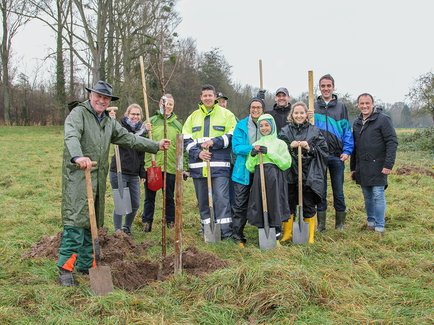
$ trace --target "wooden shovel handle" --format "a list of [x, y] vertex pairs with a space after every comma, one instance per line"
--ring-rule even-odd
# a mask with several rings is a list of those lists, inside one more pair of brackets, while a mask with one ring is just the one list
[[[142, 87], [144, 99], [144, 104], [145, 116], [146, 122], [150, 122], [147, 93], [146, 82], [145, 74], [144, 69], [144, 65], [143, 56], [140, 56], [139, 60], [140, 62], [140, 66], [142, 83]], [[151, 130], [148, 131], [148, 136], [151, 141], [153, 139]], [[151, 159], [154, 163], [156, 159], [155, 154], [151, 154]]]
[[302, 149], [300, 145], [298, 147], [298, 196], [299, 206], [302, 206], [303, 204], [303, 190], [302, 179], [303, 175], [302, 168]]
[[258, 153], [259, 159], [260, 177], [261, 185], [262, 201], [263, 209], [263, 213], [268, 212], [267, 200], [266, 187], [265, 180], [265, 176], [263, 162], [263, 156], [262, 152], [260, 152]]
[[[93, 247], [95, 254], [97, 253], [99, 249], [95, 245], [98, 241], [98, 232], [96, 218], [94, 202], [93, 195], [92, 183], [91, 174], [91, 170], [89, 169], [84, 169], [86, 184], [86, 188], [88, 204], [89, 213], [89, 217]], [[93, 163], [91, 164], [95, 163], [96, 166], [96, 162], [91, 162]]]
[[[308, 110], [314, 113], [314, 96], [313, 87], [314, 89], [313, 82], [313, 72], [314, 71], [310, 70], [308, 72], [308, 92], [309, 90], [308, 99]], [[314, 117], [313, 115], [309, 122], [313, 125], [314, 125]]]

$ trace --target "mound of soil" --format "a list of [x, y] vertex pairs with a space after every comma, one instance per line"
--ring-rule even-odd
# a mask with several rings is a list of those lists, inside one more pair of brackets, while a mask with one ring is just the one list
[[[167, 256], [159, 261], [153, 262], [146, 259], [145, 254], [149, 245], [148, 243], [136, 244], [131, 237], [122, 232], [116, 233], [110, 236], [105, 228], [99, 230], [99, 237], [101, 249], [101, 264], [110, 266], [112, 272], [113, 282], [116, 287], [129, 291], [136, 290], [153, 281], [159, 280], [164, 281], [174, 274], [174, 255]], [[226, 267], [229, 264], [211, 253], [201, 252], [196, 247], [189, 247], [182, 254], [182, 261], [183, 271], [190, 275], [202, 276], [212, 272], [218, 269]], [[44, 236], [39, 242], [32, 246], [31, 250], [23, 255], [24, 258], [46, 258], [57, 259], [61, 236], [61, 232], [54, 236]]]
[[434, 171], [429, 170], [431, 169], [421, 167], [408, 165], [404, 165], [404, 166], [397, 168], [396, 173], [398, 175], [406, 175], [419, 174], [429, 176], [434, 178]]

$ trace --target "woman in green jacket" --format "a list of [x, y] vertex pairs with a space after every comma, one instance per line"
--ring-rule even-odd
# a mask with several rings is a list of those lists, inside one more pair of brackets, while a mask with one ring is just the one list
[[[164, 139], [164, 114], [166, 114], [167, 124], [167, 138], [171, 140], [171, 144], [167, 152], [167, 170], [164, 170], [163, 161], [164, 156], [160, 151], [156, 156], [156, 162], [157, 166], [162, 166], [163, 172], [166, 171], [166, 221], [169, 228], [173, 227], [175, 215], [174, 193], [175, 183], [176, 161], [176, 136], [182, 133], [182, 124], [177, 120], [177, 116], [173, 112], [175, 103], [172, 94], [166, 94], [161, 97], [159, 104], [160, 109], [149, 119], [152, 126], [152, 130], [153, 140]], [[156, 192], [149, 189], [145, 182], [145, 193], [144, 210], [142, 215], [143, 229], [144, 232], [151, 232], [152, 226], [154, 216]], [[150, 155], [146, 155], [145, 160], [145, 168], [151, 167], [151, 159]]]
[[258, 154], [262, 152], [266, 187], [269, 223], [270, 227], [276, 228], [276, 239], [280, 239], [281, 224], [289, 219], [290, 213], [288, 198], [287, 171], [291, 165], [291, 157], [289, 153], [285, 142], [277, 138], [276, 125], [273, 117], [269, 114], [263, 114], [258, 118], [258, 122], [261, 135], [260, 139], [253, 143], [253, 148], [247, 159], [246, 167], [254, 176], [251, 188], [248, 207], [248, 220], [250, 224], [262, 229], [264, 225], [263, 218], [262, 199], [259, 169], [259, 161]]

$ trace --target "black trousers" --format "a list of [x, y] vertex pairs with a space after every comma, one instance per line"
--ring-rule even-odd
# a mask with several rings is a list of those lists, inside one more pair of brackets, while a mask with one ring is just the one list
[[244, 236], [244, 229], [247, 222], [247, 214], [251, 185], [245, 185], [233, 182], [234, 192], [234, 200], [232, 205], [233, 225], [233, 239], [246, 243], [246, 240]]
[[[303, 218], [309, 218], [315, 216], [316, 212], [316, 205], [319, 200], [318, 196], [308, 187], [303, 186]], [[298, 203], [298, 184], [289, 184], [289, 202], [291, 214], [295, 216], [296, 210]]]
[[[167, 177], [166, 184], [166, 222], [174, 222], [175, 218], [174, 190], [175, 188], [175, 174], [166, 173]], [[145, 194], [144, 209], [142, 216], [142, 222], [152, 223], [154, 218], [155, 203], [156, 193], [158, 192], [153, 191], [148, 188], [146, 182], [144, 185], [145, 190]]]

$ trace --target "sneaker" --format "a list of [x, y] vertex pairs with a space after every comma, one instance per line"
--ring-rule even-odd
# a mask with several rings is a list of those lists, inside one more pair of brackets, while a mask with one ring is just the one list
[[76, 285], [72, 272], [64, 269], [63, 268], [59, 268], [59, 282], [61, 286], [65, 286], [69, 287], [72, 286], [76, 286]]

